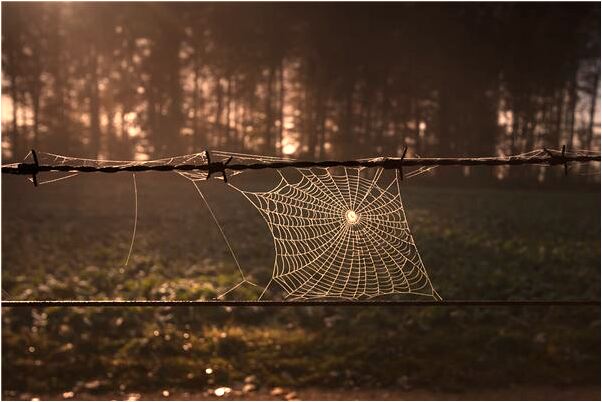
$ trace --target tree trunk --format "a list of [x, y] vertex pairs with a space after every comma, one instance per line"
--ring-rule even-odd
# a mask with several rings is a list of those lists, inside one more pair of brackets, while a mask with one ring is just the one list
[[98, 57], [94, 49], [92, 48], [90, 58], [90, 72], [91, 74], [89, 84], [90, 119], [90, 135], [91, 133], [90, 149], [91, 157], [94, 159], [98, 158], [100, 151], [101, 144], [100, 109], [100, 104], [98, 84]]
[[307, 152], [309, 159], [317, 158], [318, 133], [316, 124], [319, 105], [321, 86], [315, 84], [316, 79], [315, 77], [312, 59], [308, 60], [304, 71], [303, 100], [303, 117], [301, 121], [303, 136], [307, 143]]
[[200, 152], [201, 148], [206, 146], [200, 126], [199, 115], [200, 117], [201, 99], [201, 95], [200, 93], [201, 89], [199, 84], [200, 74], [200, 58], [198, 54], [198, 50], [195, 49], [194, 62], [194, 78], [193, 101], [193, 128], [192, 151], [193, 153]]
[[226, 146], [230, 146], [231, 142], [230, 133], [231, 135], [231, 111], [232, 95], [232, 91], [233, 79], [230, 73], [227, 81], [226, 102], [226, 123], [224, 129], [224, 140]]
[[68, 92], [66, 88], [63, 52], [65, 46], [63, 46], [63, 36], [61, 33], [62, 18], [60, 9], [56, 7], [55, 14], [56, 30], [54, 35], [55, 53], [55, 64], [53, 65], [54, 85], [54, 96], [56, 108], [56, 123], [53, 128], [54, 130], [54, 139], [53, 144], [56, 148], [58, 153], [71, 154], [73, 153], [70, 129], [67, 119], [66, 106], [66, 93]]
[[[130, 149], [130, 144], [129, 135], [125, 127], [125, 109], [123, 106], [120, 110], [120, 118], [121, 124], [120, 128], [121, 132], [120, 133], [119, 149], [118, 153], [120, 157], [127, 160], [131, 156], [135, 156], [135, 149]], [[115, 113], [112, 109], [107, 113], [108, 117], [108, 128], [109, 132], [113, 132]]]
[[284, 74], [284, 59], [282, 59], [279, 70], [279, 106], [280, 104], [279, 113], [279, 117], [280, 123], [278, 131], [278, 137], [277, 141], [279, 144], [278, 155], [282, 155], [283, 145], [284, 116], [285, 99]]
[[566, 145], [568, 149], [572, 149], [574, 140], [575, 128], [575, 117], [577, 101], [577, 69], [576, 67], [570, 84], [569, 103], [569, 108], [567, 112], [571, 114], [568, 115], [569, 137]]
[[598, 97], [598, 88], [600, 81], [600, 66], [598, 65], [596, 73], [592, 84], [591, 91], [591, 96], [589, 114], [589, 119], [587, 133], [587, 137], [585, 146], [590, 150], [593, 145], [592, 143], [593, 139], [593, 135], [596, 109]]
[[40, 112], [40, 86], [39, 82], [36, 76], [36, 81], [33, 85], [31, 93], [33, 110], [33, 146], [32, 144], [33, 149], [37, 149], [39, 146], [39, 134]]
[[215, 131], [213, 137], [217, 139], [213, 141], [213, 146], [217, 142], [219, 147], [219, 135], [221, 131], [221, 122], [223, 111], [223, 93], [220, 76], [218, 75], [216, 78], [216, 102], [217, 102], [215, 118]]
[[382, 97], [380, 127], [376, 131], [374, 140], [376, 144], [381, 145], [381, 146], [385, 145], [383, 142], [386, 130], [388, 132], [390, 110], [391, 108], [390, 98], [390, 93], [387, 81], [389, 81], [385, 78], [384, 88], [383, 90]]
[[[600, 65], [598, 64], [596, 73], [592, 84], [591, 91], [591, 96], [589, 113], [589, 117], [586, 142], [583, 146], [588, 149], [593, 149], [593, 136], [595, 120], [596, 109], [598, 97], [598, 88], [600, 81]], [[589, 174], [594, 171], [592, 164], [587, 164], [586, 169], [586, 174], [590, 175]]]
[[[369, 100], [365, 106], [366, 110], [365, 114], [364, 129], [364, 133], [365, 143], [371, 143], [371, 139], [372, 135], [373, 127], [374, 111], [373, 96], [371, 93]], [[369, 149], [374, 150], [374, 145], [371, 145]]]
[[267, 86], [267, 90], [265, 104], [266, 126], [265, 139], [265, 143], [266, 151], [270, 153], [274, 151], [274, 143], [272, 135], [272, 129], [274, 124], [273, 119], [272, 103], [273, 91], [273, 84], [275, 72], [275, 68], [270, 65]]
[[415, 143], [414, 148], [414, 154], [422, 154], [422, 149], [421, 151], [422, 145], [420, 136], [421, 128], [420, 130], [421, 118], [421, 111], [419, 105], [419, 101], [415, 97], [412, 99], [413, 115], [415, 125], [414, 130], [414, 139]]
[[345, 107], [343, 117], [341, 138], [343, 141], [342, 148], [345, 158], [353, 158], [357, 153], [355, 137], [353, 127], [354, 122], [353, 115], [353, 106], [354, 84], [352, 80], [348, 85], [345, 96]]
[[563, 91], [559, 91], [556, 96], [556, 109], [554, 129], [553, 131], [554, 135], [550, 142], [555, 147], [559, 145], [561, 136], [562, 122], [562, 118], [564, 103]]
[[321, 159], [325, 158], [325, 152], [326, 130], [327, 107], [327, 103], [324, 99], [322, 94], [320, 97], [318, 104], [317, 120], [317, 124], [316, 128], [318, 137], [318, 153], [317, 158]]
[[12, 105], [12, 129], [11, 133], [12, 151], [13, 160], [17, 160], [22, 157], [21, 153], [20, 144], [19, 134], [18, 115], [18, 96], [17, 79], [16, 74], [12, 73], [10, 77], [10, 90]]

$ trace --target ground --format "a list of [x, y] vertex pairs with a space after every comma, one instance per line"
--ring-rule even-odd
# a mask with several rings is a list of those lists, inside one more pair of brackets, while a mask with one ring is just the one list
[[[595, 386], [587, 387], [559, 387], [541, 386], [539, 387], [513, 387], [460, 392], [449, 392], [421, 390], [403, 390], [399, 388], [383, 389], [340, 389], [306, 388], [297, 390], [287, 389], [284, 394], [275, 395], [269, 390], [261, 390], [250, 393], [237, 392], [233, 391], [222, 397], [218, 397], [208, 392], [172, 391], [167, 393], [158, 392], [146, 393], [86, 394], [78, 394], [73, 397], [79, 400], [240, 400], [382, 400], [565, 400], [569, 401], [582, 400], [600, 400], [600, 388]], [[44, 399], [59, 400], [65, 399], [62, 393], [54, 395], [45, 395]], [[16, 399], [28, 400], [37, 397], [29, 394], [20, 394]]]
[[[323, 308], [255, 308], [138, 308], [2, 309], [2, 390], [4, 399], [128, 397], [180, 399], [204, 397], [217, 387], [231, 387], [233, 398], [251, 376], [258, 391], [247, 395], [260, 400], [276, 387], [296, 392], [299, 399], [600, 399], [600, 307], [392, 308], [327, 307]], [[130, 245], [134, 202], [131, 176], [127, 175], [89, 175], [34, 188], [22, 178], [2, 177], [2, 286], [4, 299], [103, 299], [107, 298], [194, 299], [215, 297], [241, 279], [218, 231], [190, 183], [176, 175], [138, 174], [139, 218], [133, 253], [127, 268], [123, 265]], [[555, 189], [507, 188], [493, 184], [486, 188], [428, 187], [415, 178], [401, 188], [409, 223], [435, 288], [445, 299], [600, 299], [600, 191], [564, 186]], [[269, 232], [258, 213], [237, 193], [217, 181], [202, 185], [249, 278], [264, 285], [269, 280], [274, 252]], [[256, 297], [259, 289], [245, 285], [229, 296], [246, 299]]]

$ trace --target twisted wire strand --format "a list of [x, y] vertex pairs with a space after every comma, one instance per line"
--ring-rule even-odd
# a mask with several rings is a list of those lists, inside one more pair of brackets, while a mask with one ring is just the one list
[[215, 162], [199, 164], [171, 164], [147, 165], [142, 163], [119, 166], [62, 165], [48, 165], [33, 163], [23, 163], [2, 165], [2, 174], [27, 175], [33, 175], [43, 172], [73, 172], [90, 173], [94, 172], [107, 173], [156, 171], [160, 172], [173, 171], [206, 171], [212, 173], [219, 172], [269, 169], [300, 168], [360, 167], [367, 168], [399, 169], [406, 166], [493, 166], [542, 165], [565, 165], [569, 163], [578, 163], [601, 162], [601, 157], [599, 153], [568, 155], [563, 152], [543, 149], [536, 151], [534, 155], [529, 154], [499, 157], [426, 158], [410, 158], [386, 157], [371, 159], [360, 159], [339, 161], [335, 160], [310, 161], [292, 160], [272, 161], [252, 163], [233, 163]]

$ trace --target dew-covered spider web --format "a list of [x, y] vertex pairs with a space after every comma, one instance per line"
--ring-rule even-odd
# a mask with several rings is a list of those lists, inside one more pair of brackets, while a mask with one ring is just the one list
[[[327, 169], [296, 169], [300, 177], [292, 180], [280, 173], [280, 181], [273, 189], [263, 192], [242, 192], [262, 214], [273, 236], [276, 255], [272, 279], [286, 291], [286, 298], [295, 299], [326, 298], [361, 299], [397, 293], [415, 294], [440, 299], [432, 285], [418, 251], [408, 225], [400, 194], [397, 174], [382, 187], [378, 184], [384, 169], [341, 168], [337, 174]], [[364, 174], [368, 170], [373, 171], [372, 177]]]
[[[399, 177], [394, 177], [381, 186], [382, 169], [346, 168], [328, 169], [313, 168], [309, 169], [288, 169], [285, 173], [277, 171], [279, 182], [269, 191], [250, 191], [228, 181], [230, 188], [239, 192], [261, 213], [273, 238], [275, 257], [272, 275], [268, 283], [260, 285], [249, 280], [236, 254], [235, 250], [203, 192], [203, 187], [209, 172], [201, 170], [174, 172], [191, 182], [215, 223], [236, 265], [241, 277], [239, 282], [218, 296], [223, 298], [239, 287], [246, 284], [258, 287], [262, 299], [272, 283], [280, 285], [286, 298], [291, 300], [325, 298], [358, 299], [401, 293], [440, 298], [432, 286], [415, 244], [406, 219], [399, 189]], [[110, 167], [178, 165], [187, 164], [202, 165], [212, 162], [252, 163], [282, 161], [291, 159], [227, 152], [213, 151], [147, 161], [94, 160], [40, 152], [36, 154], [39, 165]], [[78, 171], [64, 172], [41, 173], [37, 181], [41, 186], [81, 175]], [[126, 267], [133, 251], [138, 220], [138, 199], [136, 173], [132, 173], [134, 198], [134, 223], [129, 251], [124, 263]], [[409, 178], [429, 171], [433, 167], [416, 169], [404, 175]], [[210, 178], [224, 180], [225, 172], [214, 172]], [[237, 175], [242, 171], [228, 171], [228, 178]], [[29, 153], [24, 162], [33, 163], [33, 155]]]
[[[262, 215], [274, 239], [275, 260], [271, 279], [258, 298], [262, 298], [273, 281], [284, 289], [286, 299], [332, 298], [359, 299], [399, 293], [413, 294], [440, 299], [429, 279], [408, 226], [400, 195], [398, 174], [383, 188], [378, 184], [384, 169], [347, 168], [335, 169], [291, 169], [302, 176], [298, 182], [290, 181], [281, 171], [277, 171], [280, 181], [273, 189], [266, 191], [246, 191], [230, 183], [230, 187], [241, 192]], [[254, 161], [269, 162], [286, 160], [281, 158], [229, 153], [224, 154], [244, 162]], [[183, 175], [192, 181], [216, 222], [218, 222], [199, 185], [207, 176]], [[415, 169], [405, 176], [409, 178], [431, 171], [432, 167]], [[237, 262], [243, 280], [222, 296], [247, 282], [242, 269]], [[235, 256], [225, 234], [221, 231], [233, 256]], [[330, 170], [339, 170], [342, 174], [332, 174]]]

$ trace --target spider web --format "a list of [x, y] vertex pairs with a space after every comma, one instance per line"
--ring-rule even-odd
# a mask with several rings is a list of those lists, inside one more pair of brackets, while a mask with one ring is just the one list
[[[259, 297], [263, 296], [273, 280], [279, 283], [290, 299], [333, 297], [356, 299], [395, 293], [411, 293], [439, 298], [431, 285], [409, 230], [401, 202], [397, 180], [391, 181], [385, 190], [376, 184], [384, 170], [378, 168], [371, 181], [361, 175], [364, 169], [343, 169], [344, 176], [331, 175], [328, 169], [291, 169], [302, 174], [302, 181], [293, 184], [279, 171], [280, 183], [272, 190], [265, 192], [245, 191], [229, 183], [230, 187], [242, 193], [262, 214], [274, 239], [276, 255], [272, 277]], [[203, 164], [233, 160], [237, 163], [272, 162], [290, 160], [286, 158], [217, 151], [204, 152], [146, 161], [101, 160], [71, 157], [43, 152], [36, 152], [39, 165], [111, 167], [152, 166], [190, 164]], [[190, 181], [213, 219], [239, 271], [242, 280], [218, 296], [222, 298], [242, 285], [248, 284], [258, 287], [246, 275], [226, 234], [202, 190], [202, 184], [208, 177], [208, 171], [174, 171], [180, 176]], [[130, 246], [123, 266], [127, 266], [134, 249], [138, 219], [138, 196], [136, 173], [132, 173], [134, 198], [134, 222]], [[39, 186], [77, 177], [81, 172], [53, 172], [39, 174]], [[406, 174], [406, 179], [431, 171], [432, 167], [417, 169]], [[349, 222], [345, 215], [349, 210], [357, 214], [357, 222]], [[224, 176], [218, 172], [210, 177], [224, 181]], [[30, 152], [23, 161], [33, 163], [33, 156]], [[229, 176], [239, 175], [242, 171], [230, 171]]]
[[327, 169], [295, 169], [302, 177], [297, 181], [292, 181], [279, 172], [280, 182], [271, 190], [264, 192], [255, 192], [240, 190], [261, 213], [273, 235], [276, 254], [272, 279], [284, 289], [288, 299], [342, 298], [354, 300], [398, 293], [413, 294], [441, 299], [431, 283], [408, 226], [399, 190], [398, 175], [383, 188], [378, 183], [384, 170], [379, 168], [371, 179], [362, 175], [363, 168], [343, 168], [341, 174], [333, 174]]

